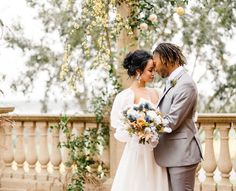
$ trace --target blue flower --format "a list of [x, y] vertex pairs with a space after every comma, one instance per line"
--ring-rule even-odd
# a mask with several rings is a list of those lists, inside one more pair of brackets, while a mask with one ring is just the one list
[[145, 121], [149, 123], [153, 121], [152, 120], [151, 117], [147, 115], [146, 117], [145, 115]]
[[152, 109], [152, 107], [150, 103], [146, 102], [145, 104], [144, 102], [144, 108], [148, 110]]
[[132, 122], [136, 121], [136, 116], [132, 115], [128, 115], [127, 117], [130, 122]]
[[140, 104], [138, 108], [139, 111], [142, 111], [144, 107], [144, 104]]

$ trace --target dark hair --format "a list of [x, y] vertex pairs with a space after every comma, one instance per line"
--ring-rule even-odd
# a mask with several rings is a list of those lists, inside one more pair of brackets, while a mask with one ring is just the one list
[[153, 52], [153, 54], [158, 54], [160, 57], [162, 63], [166, 65], [170, 64], [174, 65], [177, 64], [181, 66], [186, 64], [186, 59], [181, 50], [178, 46], [170, 43], [160, 43]]
[[152, 59], [152, 55], [147, 52], [148, 51], [141, 50], [137, 50], [133, 52], [129, 52], [126, 56], [123, 62], [123, 67], [126, 69], [129, 76], [135, 76], [136, 74], [136, 70], [141, 70], [139, 71], [143, 72], [147, 64], [149, 59]]

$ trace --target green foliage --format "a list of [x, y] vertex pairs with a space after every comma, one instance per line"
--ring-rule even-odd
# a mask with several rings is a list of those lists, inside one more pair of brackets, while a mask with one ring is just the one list
[[233, 65], [229, 66], [225, 66], [224, 70], [225, 70], [228, 75], [226, 77], [225, 81], [221, 82], [218, 83], [216, 88], [214, 94], [208, 102], [208, 105], [205, 107], [210, 111], [211, 111], [216, 108], [218, 111], [223, 113], [226, 112], [230, 112], [234, 113], [235, 112], [236, 104], [236, 88], [235, 90], [236, 84], [236, 65]]
[[[91, 68], [95, 71], [105, 71], [106, 75], [106, 81], [110, 81], [110, 73], [113, 73], [116, 79], [115, 69], [118, 67], [117, 57], [121, 50], [116, 49], [116, 40], [120, 31], [125, 28], [129, 31], [139, 27], [140, 22], [148, 24], [148, 30], [140, 30], [138, 41], [140, 47], [151, 51], [153, 44], [163, 41], [172, 41], [179, 38], [179, 44], [183, 49], [186, 56], [195, 58], [192, 75], [197, 75], [199, 87], [207, 80], [212, 80], [212, 85], [215, 89], [225, 93], [226, 96], [231, 94], [231, 89], [222, 86], [218, 88], [226, 79], [231, 83], [228, 87], [232, 87], [233, 81], [226, 66], [232, 65], [235, 63], [228, 63], [228, 59], [229, 55], [225, 46], [225, 42], [232, 38], [236, 23], [235, 14], [236, 2], [227, 0], [219, 1], [212, 0], [208, 1], [163, 0], [121, 1], [115, 1], [116, 4], [121, 4], [122, 2], [131, 3], [133, 6], [131, 15], [127, 20], [123, 19], [121, 24], [119, 18], [114, 18], [118, 10], [108, 4], [113, 1], [103, 1], [104, 10], [103, 14], [108, 15], [107, 25], [103, 25], [97, 21], [98, 15], [93, 15], [94, 6], [92, 5], [100, 1], [84, 1], [76, 0], [67, 2], [60, 0], [50, 0], [46, 2], [37, 2], [30, 0], [26, 0], [29, 6], [38, 12], [37, 20], [43, 24], [44, 35], [41, 38], [40, 43], [28, 38], [24, 34], [24, 29], [17, 23], [13, 29], [15, 36], [11, 33], [6, 37], [9, 47], [13, 48], [18, 47], [28, 56], [27, 69], [20, 77], [20, 79], [15, 81], [12, 86], [16, 90], [26, 93], [33, 90], [35, 80], [39, 74], [43, 72], [47, 73], [49, 77], [45, 79], [47, 88], [45, 94], [46, 101], [50, 96], [54, 96], [52, 91], [55, 86], [61, 89], [61, 92], [68, 92], [66, 85], [68, 83], [76, 90], [74, 94], [82, 108], [88, 108], [91, 102], [86, 98], [91, 96], [93, 91], [90, 87], [96, 88], [96, 83], [89, 84], [83, 77], [84, 73]], [[201, 98], [200, 111], [218, 112], [223, 110], [216, 107], [214, 103], [226, 104], [227, 99], [221, 99], [213, 93], [211, 97], [204, 97], [205, 93], [199, 92]], [[60, 79], [61, 67], [65, 62], [64, 55], [64, 50], [68, 50], [68, 65], [65, 67], [67, 72], [65, 78]], [[52, 34], [58, 34], [56, 41], [60, 47], [56, 52], [51, 45], [55, 43], [50, 41]], [[182, 6], [186, 13], [182, 16], [175, 14], [175, 7]], [[201, 76], [197, 74], [197, 68], [199, 64], [206, 68], [206, 72]], [[147, 18], [154, 13], [157, 17], [157, 22], [152, 22]], [[225, 112], [236, 111], [235, 107], [233, 105], [224, 109]], [[78, 84], [84, 86], [83, 92], [78, 90]], [[65, 43], [70, 45], [69, 49], [64, 47]], [[102, 57], [106, 51], [109, 57]], [[103, 77], [97, 75], [98, 79]], [[219, 75], [224, 77], [218, 78]], [[94, 26], [91, 27], [92, 22]]]
[[108, 128], [101, 124], [98, 128], [85, 129], [82, 134], [78, 135], [72, 132], [72, 129], [69, 128], [68, 125], [70, 119], [66, 116], [62, 116], [58, 125], [51, 127], [56, 128], [60, 130], [65, 134], [66, 138], [65, 142], [60, 142], [59, 147], [67, 148], [69, 157], [68, 161], [66, 162], [66, 166], [72, 168], [72, 175], [69, 181], [70, 182], [67, 186], [67, 190], [79, 191], [83, 191], [85, 184], [95, 184], [99, 185], [108, 172], [106, 165], [99, 159], [102, 154], [104, 149], [107, 148], [108, 142], [108, 137], [109, 133], [107, 131]]
[[[96, 181], [108, 171], [98, 157], [106, 147], [108, 143], [109, 129], [105, 122], [105, 117], [109, 116], [110, 107], [115, 94], [121, 90], [116, 72], [120, 65], [118, 59], [122, 51], [127, 52], [130, 45], [121, 50], [116, 49], [116, 42], [120, 32], [125, 29], [127, 33], [137, 40], [140, 48], [151, 50], [154, 44], [164, 41], [178, 41], [188, 59], [191, 55], [195, 60], [192, 75], [198, 75], [195, 69], [201, 63], [207, 71], [201, 76], [197, 76], [199, 85], [204, 84], [204, 81], [211, 79], [216, 92], [210, 97], [204, 97], [206, 92], [200, 92], [200, 112], [236, 112], [235, 71], [235, 63], [228, 63], [225, 41], [232, 38], [236, 24], [236, 2], [225, 0], [220, 1], [212, 0], [193, 1], [181, 0], [119, 0], [115, 1], [105, 0], [88, 1], [84, 0], [72, 0], [68, 1], [58, 0], [38, 1], [26, 0], [27, 4], [37, 12], [37, 19], [42, 25], [44, 34], [39, 41], [35, 41], [24, 35], [24, 29], [19, 23], [12, 27], [16, 35], [8, 34], [5, 38], [11, 48], [18, 48], [28, 57], [26, 62], [27, 70], [11, 86], [16, 90], [26, 93], [33, 90], [35, 80], [42, 72], [47, 73], [46, 83], [45, 100], [49, 99], [50, 95], [56, 97], [52, 92], [55, 86], [61, 89], [61, 93], [68, 92], [67, 83], [74, 91], [74, 95], [78, 100], [83, 109], [92, 106], [92, 111], [96, 116], [100, 127], [93, 129], [86, 129], [82, 135], [74, 135], [67, 126], [69, 118], [63, 116], [57, 128], [61, 129], [68, 139], [59, 146], [69, 149], [69, 160], [67, 165], [73, 168], [72, 182], [68, 185], [67, 190], [83, 190], [85, 183]], [[121, 17], [117, 8], [124, 3], [130, 4], [131, 13], [128, 18]], [[96, 73], [96, 78], [87, 83], [85, 78], [89, 71]], [[187, 12], [181, 16], [177, 14], [175, 9], [180, 6]], [[156, 22], [150, 21], [149, 16], [154, 13], [157, 18]], [[146, 30], [141, 27], [142, 22], [148, 26]], [[82, 92], [78, 90], [81, 85], [85, 88]], [[55, 43], [59, 49], [52, 48]], [[140, 36], [135, 36], [136, 29]]]

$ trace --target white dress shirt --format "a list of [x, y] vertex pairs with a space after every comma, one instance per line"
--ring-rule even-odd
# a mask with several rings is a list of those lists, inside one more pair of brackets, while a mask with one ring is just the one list
[[184, 70], [183, 66], [180, 66], [174, 70], [169, 76], [167, 80], [168, 81], [170, 82], [175, 79], [182, 70]]

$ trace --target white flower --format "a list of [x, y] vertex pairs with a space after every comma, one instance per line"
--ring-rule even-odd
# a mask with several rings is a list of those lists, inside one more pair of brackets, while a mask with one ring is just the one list
[[85, 155], [89, 155], [90, 154], [90, 150], [86, 148], [84, 150]]
[[100, 155], [104, 154], [103, 153], [104, 148], [101, 144], [97, 144], [96, 147]]
[[157, 16], [155, 14], [151, 14], [148, 18], [148, 20], [152, 22], [156, 22], [157, 20]]
[[100, 164], [97, 169], [98, 172], [102, 172], [102, 166]]
[[157, 124], [161, 124], [162, 123], [162, 119], [161, 116], [156, 116], [154, 119], [155, 123]]
[[128, 108], [127, 115], [132, 115], [133, 116], [137, 115], [137, 111], [131, 108], [129, 110]]
[[86, 166], [86, 170], [89, 172], [91, 172], [91, 167], [90, 166]]
[[150, 128], [152, 132], [156, 133], [156, 131], [154, 130], [156, 130], [155, 126], [151, 126]]
[[100, 177], [103, 178], [105, 174], [103, 173], [105, 172], [101, 172]]
[[144, 129], [145, 133], [151, 133], [151, 129], [148, 127], [147, 127]]
[[141, 23], [140, 25], [140, 29], [143, 30], [147, 30], [148, 29], [148, 25], [145, 23]]
[[173, 132], [172, 131], [172, 129], [168, 127], [164, 127], [164, 132], [169, 133]]
[[153, 119], [157, 117], [157, 116], [156, 112], [151, 110], [152, 111], [147, 111], [147, 115], [152, 119], [150, 120], [155, 120]]

